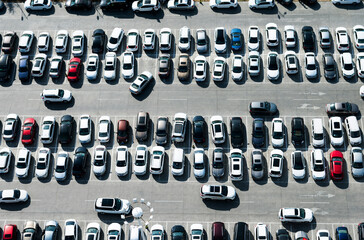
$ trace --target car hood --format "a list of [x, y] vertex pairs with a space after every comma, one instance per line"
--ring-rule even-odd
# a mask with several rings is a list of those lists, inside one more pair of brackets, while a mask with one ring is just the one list
[[334, 70], [324, 70], [325, 76], [329, 78], [332, 78], [336, 76], [336, 71]]
[[86, 77], [89, 79], [96, 79], [97, 75], [97, 71], [86, 71]]
[[220, 177], [224, 175], [224, 168], [220, 169], [217, 169], [213, 168], [212, 171], [213, 176], [218, 177]]
[[137, 131], [136, 133], [136, 137], [137, 139], [142, 138], [144, 138], [147, 134], [146, 130], [145, 132]]
[[264, 171], [258, 171], [252, 170], [251, 173], [253, 178], [257, 179], [261, 179], [263, 177], [264, 173]]
[[301, 179], [305, 177], [305, 171], [306, 173], [305, 169], [299, 170], [292, 169], [292, 173], [294, 177], [294, 178]]
[[205, 169], [194, 169], [194, 174], [196, 177], [200, 177], [201, 178], [205, 176]]
[[326, 176], [326, 175], [325, 171], [319, 171], [321, 172], [313, 171], [312, 172], [313, 178], [319, 180], [320, 178], [320, 180], [325, 178]]
[[105, 165], [101, 165], [103, 166], [93, 166], [93, 172], [97, 174], [100, 174], [104, 172], [105, 170]]
[[278, 78], [279, 76], [279, 70], [268, 70], [268, 76], [269, 76], [274, 79]]
[[364, 171], [363, 167], [362, 169], [355, 168], [352, 168], [352, 173], [354, 177], [360, 177], [364, 176]]
[[134, 165], [134, 172], [137, 173], [141, 174], [146, 172], [146, 165], [140, 166], [138, 166]]
[[167, 139], [167, 137], [165, 136], [160, 136], [156, 135], [155, 140], [157, 143], [165, 143]]

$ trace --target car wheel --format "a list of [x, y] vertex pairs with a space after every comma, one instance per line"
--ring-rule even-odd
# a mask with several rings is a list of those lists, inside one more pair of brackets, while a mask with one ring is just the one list
[[274, 7], [270, 6], [269, 5], [268, 9], [272, 9]]
[[335, 2], [334, 5], [337, 6], [339, 5], [339, 2]]

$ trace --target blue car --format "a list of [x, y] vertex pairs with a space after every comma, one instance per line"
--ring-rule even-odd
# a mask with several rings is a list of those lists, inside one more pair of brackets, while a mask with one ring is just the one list
[[240, 29], [236, 28], [235, 28], [231, 30], [231, 47], [233, 51], [237, 51], [241, 49], [242, 47], [242, 33]]
[[336, 240], [349, 240], [349, 236], [347, 227], [341, 226], [342, 227], [337, 227], [335, 232]]
[[30, 75], [30, 65], [29, 56], [21, 56], [19, 60], [19, 67], [18, 74], [19, 78], [21, 81], [25, 81], [29, 79]]

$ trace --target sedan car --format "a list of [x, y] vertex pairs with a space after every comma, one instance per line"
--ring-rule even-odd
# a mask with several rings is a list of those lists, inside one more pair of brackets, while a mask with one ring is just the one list
[[336, 35], [337, 47], [338, 51], [348, 51], [350, 47], [350, 42], [347, 30], [343, 27], [339, 27], [335, 29]]
[[100, 227], [99, 223], [93, 222], [92, 223], [88, 223], [86, 227], [86, 234], [85, 238], [89, 240], [99, 240], [100, 238], [101, 230], [100, 232]]
[[[96, 212], [103, 214], [107, 213], [108, 214], [117, 214], [119, 215], [124, 214], [128, 214], [130, 213], [132, 208], [129, 201], [125, 199], [113, 198], [96, 198], [94, 207]], [[110, 238], [108, 239], [114, 239], [112, 238], [108, 237]]]
[[356, 63], [357, 73], [359, 78], [364, 79], [364, 53], [358, 53], [356, 59]]
[[178, 47], [181, 52], [187, 52], [191, 47], [191, 29], [186, 26], [185, 26], [181, 28], [179, 32]]
[[18, 228], [17, 230], [17, 225], [13, 224], [7, 224], [4, 226], [3, 235], [3, 240], [16, 240], [17, 238], [17, 234]]
[[24, 6], [25, 10], [30, 11], [39, 11], [48, 10], [52, 8], [52, 1], [50, 0], [26, 0], [24, 4]]
[[101, 116], [99, 120], [98, 141], [99, 139], [100, 143], [105, 143], [109, 142], [110, 138], [111, 120], [109, 116]]
[[31, 154], [29, 150], [25, 148], [23, 148], [19, 150], [18, 157], [15, 168], [15, 172], [18, 177], [21, 178], [25, 178], [28, 176], [29, 172], [30, 163], [31, 159]]
[[121, 240], [121, 236], [123, 232], [120, 224], [118, 223], [112, 223], [108, 226], [107, 231], [107, 240]]
[[273, 115], [277, 113], [278, 111], [276, 104], [275, 104], [271, 102], [263, 101], [261, 102], [251, 102], [249, 105], [249, 111], [251, 115]]
[[212, 9], [218, 8], [221, 9], [230, 8], [234, 8], [238, 6], [237, 0], [210, 0], [209, 4]]
[[35, 173], [38, 178], [47, 178], [48, 176], [51, 158], [51, 152], [49, 148], [40, 148], [38, 154], [38, 159], [36, 167]]
[[353, 27], [353, 31], [355, 47], [358, 49], [364, 49], [364, 26], [360, 25], [356, 25]]
[[79, 127], [78, 136], [80, 143], [85, 144], [85, 143], [89, 143], [91, 140], [92, 125], [90, 116], [88, 115], [82, 115], [79, 120], [79, 124], [78, 125]]
[[72, 170], [72, 175], [76, 177], [81, 177], [86, 173], [88, 165], [88, 158], [89, 154], [87, 148], [83, 147], [79, 147], [75, 150], [74, 157], [74, 158]]
[[340, 117], [331, 117], [329, 120], [330, 135], [331, 143], [332, 146], [337, 147], [342, 146], [344, 143], [344, 134], [343, 130], [342, 121]]
[[274, 23], [268, 23], [266, 26], [266, 42], [268, 47], [272, 47], [280, 45], [279, 44], [278, 35], [279, 37], [278, 29], [277, 25]]
[[336, 64], [334, 59], [333, 54], [329, 53], [325, 53], [324, 55], [323, 53], [322, 59], [324, 70], [324, 75], [326, 79], [335, 79], [337, 75]]
[[171, 240], [187, 240], [187, 235], [185, 230], [183, 226], [181, 225], [174, 225], [171, 229]]
[[72, 37], [72, 53], [75, 57], [79, 57], [83, 55], [86, 43], [85, 42], [85, 35], [83, 31], [81, 30], [76, 30], [78, 31], [74, 31]]
[[235, 148], [230, 151], [229, 174], [232, 181], [239, 181], [243, 180], [243, 172], [244, 174], [243, 163], [244, 157], [241, 149]]
[[230, 121], [231, 143], [234, 148], [238, 148], [242, 146], [244, 142], [244, 125], [242, 121], [241, 117], [232, 117]]
[[150, 162], [150, 173], [156, 175], [161, 174], [163, 173], [164, 165], [165, 151], [164, 147], [160, 146], [154, 146], [152, 150], [152, 154]]
[[65, 8], [67, 11], [78, 10], [90, 10], [92, 7], [92, 1], [90, 0], [67, 0], [65, 4]]
[[13, 141], [17, 135], [18, 129], [20, 122], [19, 116], [16, 114], [8, 114], [3, 124], [3, 130], [2, 135], [3, 133], [3, 139], [6, 141]]
[[[1, 190], [0, 193], [0, 203], [12, 203], [25, 202], [27, 201], [29, 197], [27, 191], [23, 190], [15, 189], [10, 189], [8, 190]], [[5, 233], [6, 231], [6, 227], [5, 225], [4, 232]], [[4, 237], [3, 239], [5, 239]]]
[[171, 139], [172, 137], [172, 141], [177, 142], [184, 142], [186, 132], [187, 124], [187, 115], [184, 113], [176, 113], [173, 120], [173, 129]]
[[212, 139], [213, 143], [218, 144], [223, 144], [225, 141], [225, 125], [221, 116], [215, 115], [217, 116], [212, 116], [210, 120], [211, 124], [212, 135]]
[[224, 27], [217, 27], [216, 29], [215, 27], [214, 33], [215, 51], [217, 53], [225, 53], [227, 48], [227, 40], [226, 31]]
[[326, 112], [329, 116], [336, 115], [355, 115], [359, 113], [359, 109], [358, 105], [354, 103], [344, 102], [339, 102], [335, 103], [331, 103], [326, 105]]
[[362, 151], [361, 147], [353, 147], [350, 152], [351, 166], [351, 171], [354, 178], [360, 178], [364, 176], [364, 172], [363, 157]]
[[346, 240], [350, 239], [349, 233], [347, 227], [341, 226], [339, 227], [337, 227], [335, 231], [335, 236], [336, 240]]
[[59, 30], [57, 33], [56, 38], [54, 42], [55, 48], [56, 53], [65, 53], [67, 50], [68, 41], [69, 35], [67, 30]]
[[94, 54], [90, 54], [88, 60], [86, 68], [86, 76], [88, 80], [96, 80], [98, 75], [99, 69], [99, 56], [100, 55], [92, 53]]
[[196, 143], [204, 143], [205, 141], [205, 135], [204, 137], [206, 130], [206, 124], [204, 118], [201, 116], [196, 116], [193, 118], [192, 125], [192, 133], [193, 141]]
[[212, 167], [212, 175], [217, 178], [222, 177], [224, 174], [225, 170], [224, 157], [223, 148], [219, 147], [213, 150]]
[[106, 38], [106, 34], [105, 34], [104, 30], [100, 29], [95, 29], [92, 35], [92, 53], [102, 53], [105, 47]]
[[156, 128], [155, 141], [158, 145], [163, 145], [167, 144], [169, 136], [169, 122], [168, 117], [163, 116], [159, 116], [157, 120]]
[[158, 61], [158, 66], [159, 64], [158, 70], [158, 74], [160, 78], [165, 78], [169, 77], [169, 76], [171, 72], [172, 61], [170, 55], [168, 54], [160, 54]]
[[190, 79], [190, 75], [191, 61], [188, 54], [186, 53], [181, 53], [178, 60], [177, 71], [177, 76], [179, 80], [184, 81], [188, 80]]
[[132, 94], [140, 94], [143, 90], [153, 78], [153, 76], [150, 72], [146, 71], [145, 71], [138, 75], [138, 76], [130, 86], [129, 89]]
[[283, 162], [284, 156], [282, 151], [278, 149], [275, 149], [271, 151], [270, 157], [270, 161], [269, 176], [271, 177], [278, 178], [282, 176], [283, 168]]
[[124, 144], [128, 142], [129, 140], [129, 122], [126, 120], [120, 120], [118, 121], [117, 130], [117, 140], [119, 144]]
[[145, 51], [149, 50], [153, 50], [155, 49], [156, 41], [156, 34], [154, 29], [149, 29], [151, 28], [144, 30], [143, 41], [143, 48]]
[[251, 153], [251, 174], [253, 179], [258, 180], [262, 179], [264, 176], [265, 169], [263, 161], [263, 155], [261, 150], [259, 149], [254, 149]]
[[[134, 77], [134, 56], [133, 52], [128, 51], [123, 53], [122, 70], [122, 74], [125, 80], [126, 79], [130, 79]], [[116, 60], [116, 55], [113, 55], [114, 59]], [[114, 65], [115, 64], [111, 65], [114, 66]], [[114, 77], [115, 79], [115, 76]]]
[[331, 37], [330, 32], [328, 27], [321, 27], [319, 28], [320, 44], [321, 48], [330, 48], [331, 46]]
[[36, 126], [37, 125], [35, 120], [32, 118], [28, 118], [24, 120], [22, 130], [22, 135], [21, 140], [24, 145], [28, 145], [33, 144], [35, 138]]
[[225, 58], [221, 57], [216, 57], [214, 60], [213, 68], [212, 77], [214, 81], [223, 81], [224, 79], [225, 72], [226, 66], [226, 62]]
[[50, 34], [47, 32], [41, 32], [39, 35], [37, 43], [38, 47], [38, 51], [41, 52], [47, 52], [49, 47], [50, 38]]
[[205, 162], [204, 157], [205, 159], [204, 149], [202, 148], [195, 148], [194, 153], [194, 161], [193, 165], [194, 169], [193, 171], [196, 178], [202, 178], [205, 176], [206, 172], [205, 167], [206, 169]]
[[43, 239], [46, 240], [50, 240], [57, 239], [58, 235], [59, 226], [58, 222], [51, 220], [46, 222], [45, 221], [44, 230], [44, 235]]
[[108, 41], [107, 46], [108, 51], [114, 51], [114, 52], [118, 50], [124, 36], [124, 30], [121, 28], [114, 28], [110, 36]]
[[196, 39], [195, 37], [196, 45], [196, 49], [199, 54], [207, 52], [209, 45], [209, 43], [206, 31], [205, 29], [197, 29], [196, 32]]
[[252, 143], [255, 148], [260, 147], [264, 147], [265, 143], [265, 128], [264, 119], [262, 118], [255, 118], [252, 123]]
[[249, 0], [249, 8], [253, 10], [260, 9], [271, 9], [275, 7], [275, 5], [274, 0]]
[[34, 35], [33, 31], [24, 31], [21, 36], [19, 40], [19, 46], [18, 44], [19, 52], [22, 53], [28, 53], [30, 50], [33, 42], [34, 36]]
[[294, 51], [287, 51], [285, 54], [285, 65], [287, 74], [291, 74], [293, 75], [298, 73], [299, 67], [298, 60]]
[[22, 240], [35, 240], [38, 234], [39, 226], [37, 222], [35, 221], [26, 221], [26, 222], [23, 229], [22, 234]]
[[243, 79], [244, 74], [243, 57], [240, 55], [235, 55], [233, 59], [233, 63], [231, 75], [232, 75], [232, 79], [235, 81], [239, 81]]
[[354, 77], [355, 73], [355, 68], [354, 64], [352, 60], [352, 56], [351, 53], [347, 52], [345, 52], [340, 55], [340, 60], [342, 72], [344, 78], [350, 78]]
[[306, 26], [302, 27], [302, 43], [304, 51], [306, 52], [308, 51], [313, 52], [315, 47], [315, 36], [313, 30], [314, 29], [310, 26]]
[[259, 51], [260, 45], [260, 34], [259, 27], [257, 26], [250, 26], [248, 32], [248, 47], [249, 51]]
[[114, 52], [107, 52], [105, 56], [104, 76], [104, 78], [106, 81], [110, 81], [115, 79], [116, 78], [117, 60], [116, 53]]
[[324, 180], [326, 177], [326, 162], [324, 156], [323, 150], [319, 149], [315, 149], [311, 151], [311, 168], [312, 176], [314, 180]]
[[305, 54], [305, 74], [308, 79], [313, 79], [317, 78], [318, 74], [318, 68], [316, 63], [315, 54], [312, 52], [308, 52], [306, 53]]
[[160, 8], [160, 4], [158, 0], [137, 0], [139, 1], [134, 1], [132, 4], [132, 10], [135, 12], [155, 12], [159, 10]]
[[70, 143], [73, 137], [72, 131], [73, 131], [74, 120], [72, 116], [70, 115], [66, 115], [62, 116], [60, 125], [59, 126], [59, 130], [58, 141], [62, 144]]
[[344, 163], [343, 154], [339, 151], [335, 150], [330, 153], [330, 165], [331, 179], [336, 180], [341, 180], [343, 179]]
[[30, 77], [31, 73], [31, 64], [29, 58], [29, 56], [25, 55], [24, 56], [20, 56], [19, 61], [18, 76], [20, 81], [21, 79], [22, 83], [23, 81], [27, 81]]
[[284, 146], [284, 138], [285, 140], [284, 128], [283, 119], [281, 118], [274, 118], [272, 121], [272, 132], [271, 137], [272, 137], [271, 141], [274, 148], [280, 148]]
[[278, 53], [274, 52], [269, 52], [267, 56], [267, 63], [268, 61], [267, 68], [267, 76], [269, 80], [278, 80], [278, 79], [280, 76], [280, 61], [278, 55]]
[[147, 168], [147, 164], [149, 156], [148, 149], [146, 145], [138, 145], [136, 149], [135, 159], [134, 164], [134, 174], [137, 175], [142, 175], [146, 174]]
[[101, 176], [106, 172], [107, 156], [107, 151], [106, 147], [102, 145], [99, 145], [95, 147], [94, 156], [93, 167], [93, 171], [96, 177], [97, 176]]
[[6, 32], [3, 38], [2, 46], [2, 50], [3, 52], [8, 54], [12, 52], [13, 51], [15, 47], [15, 43], [17, 36], [16, 32], [10, 31], [8, 32]]
[[67, 240], [78, 240], [78, 235], [79, 227], [77, 221], [74, 219], [67, 219], [66, 221], [65, 219], [64, 234], [64, 239]]
[[139, 41], [139, 31], [136, 29], [130, 29], [127, 34], [127, 42], [126, 49], [130, 51], [138, 51]]
[[260, 72], [260, 65], [261, 65], [260, 61], [260, 56], [259, 52], [255, 51], [251, 51], [250, 53], [249, 51], [248, 64], [248, 69], [249, 75], [253, 77], [255, 76], [259, 76]]
[[[231, 31], [231, 49], [234, 51], [238, 51], [242, 49], [242, 33], [241, 29], [237, 28], [233, 28]], [[211, 0], [213, 1], [215, 0]], [[226, 1], [228, 0], [225, 0]]]
[[285, 43], [287, 48], [295, 48], [296, 46], [296, 32], [294, 26], [290, 25], [286, 25], [288, 26], [285, 26], [284, 31], [285, 39]]
[[6, 147], [7, 148], [2, 148], [0, 151], [0, 173], [7, 173], [9, 172], [10, 164], [12, 156], [12, 153], [10, 149]]
[[313, 213], [311, 209], [305, 208], [281, 208], [278, 213], [278, 216], [281, 222], [312, 222], [313, 220]]
[[59, 78], [61, 76], [63, 68], [64, 61], [62, 56], [56, 56], [54, 57], [53, 57], [50, 63], [50, 67], [49, 76], [52, 78]]
[[195, 8], [195, 4], [193, 0], [169, 0], [167, 5], [168, 9], [173, 10], [193, 10]]
[[194, 78], [196, 82], [205, 81], [207, 73], [207, 64], [208, 64], [206, 60], [205, 56], [200, 55], [195, 58], [194, 67]]
[[128, 148], [125, 146], [120, 146], [115, 150], [117, 151], [116, 156], [116, 164], [115, 171], [118, 176], [124, 176], [128, 174], [129, 170], [129, 155]]
[[56, 180], [58, 181], [62, 181], [66, 179], [71, 159], [70, 161], [70, 158], [68, 152], [66, 152], [62, 151], [58, 153], [58, 155], [55, 166], [55, 173], [54, 175]]

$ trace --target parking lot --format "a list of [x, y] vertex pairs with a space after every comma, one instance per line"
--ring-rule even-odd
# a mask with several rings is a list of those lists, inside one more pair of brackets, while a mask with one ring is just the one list
[[[26, 205], [0, 207], [0, 226], [9, 223], [16, 223], [21, 230], [25, 220], [35, 219], [43, 227], [45, 221], [51, 219], [58, 220], [62, 228], [65, 219], [74, 218], [79, 222], [81, 238], [88, 222], [101, 222], [105, 240], [107, 225], [113, 222], [125, 223], [122, 227], [127, 234], [127, 224], [137, 224], [130, 219], [123, 221], [117, 216], [97, 215], [94, 209], [94, 200], [99, 197], [118, 197], [127, 199], [142, 198], [151, 204], [154, 213], [145, 213], [146, 220], [152, 216], [149, 226], [158, 223], [163, 225], [168, 235], [173, 224], [182, 224], [188, 232], [191, 224], [202, 223], [209, 239], [211, 235], [211, 222], [223, 221], [232, 239], [235, 221], [247, 221], [253, 240], [256, 222], [265, 222], [273, 238], [276, 230], [284, 226], [294, 237], [294, 232], [301, 230], [308, 232], [309, 238], [314, 239], [318, 229], [328, 229], [333, 238], [335, 228], [340, 225], [347, 226], [352, 239], [357, 240], [356, 226], [362, 219], [363, 208], [361, 193], [364, 189], [362, 180], [351, 177], [350, 150], [346, 133], [344, 146], [336, 150], [343, 151], [345, 162], [344, 181], [338, 183], [328, 179], [322, 182], [314, 182], [309, 168], [312, 146], [311, 119], [317, 117], [322, 118], [326, 129], [326, 145], [324, 149], [327, 166], [332, 149], [328, 136], [328, 118], [324, 110], [327, 103], [348, 101], [358, 104], [360, 110], [364, 111], [359, 89], [364, 81], [356, 77], [348, 81], [342, 77], [338, 51], [333, 48], [328, 51], [334, 54], [340, 78], [332, 82], [324, 79], [321, 56], [325, 52], [316, 44], [316, 59], [320, 67], [318, 80], [310, 81], [304, 76], [304, 52], [302, 48], [301, 29], [304, 25], [312, 26], [318, 40], [318, 27], [328, 26], [335, 43], [335, 28], [340, 26], [347, 27], [350, 38], [353, 57], [358, 52], [353, 46], [352, 26], [360, 24], [364, 14], [360, 5], [357, 10], [346, 7], [337, 8], [329, 2], [320, 2], [314, 9], [295, 1], [293, 10], [281, 6], [267, 13], [249, 11], [247, 3], [241, 2], [238, 10], [212, 12], [206, 2], [197, 4], [197, 13], [187, 15], [165, 11], [154, 16], [142, 13], [135, 17], [128, 12], [124, 14], [108, 15], [96, 10], [91, 14], [69, 14], [57, 4], [55, 13], [48, 15], [29, 14], [16, 7], [0, 15], [0, 30], [2, 34], [9, 30], [16, 31], [19, 36], [25, 30], [33, 30], [37, 38], [42, 31], [48, 31], [54, 41], [57, 30], [67, 29], [70, 34], [75, 30], [84, 30], [87, 38], [87, 53], [91, 53], [92, 33], [95, 28], [103, 28], [108, 36], [115, 27], [122, 27], [126, 32], [135, 27], [142, 34], [146, 28], [154, 28], [158, 34], [162, 27], [170, 27], [174, 36], [174, 50], [170, 52], [174, 63], [173, 77], [162, 82], [157, 75], [158, 52], [146, 53], [140, 50], [136, 56], [136, 74], [148, 69], [154, 76], [156, 80], [147, 87], [146, 93], [136, 97], [132, 96], [128, 89], [131, 81], [126, 81], [117, 73], [117, 81], [107, 82], [103, 78], [90, 82], [84, 76], [77, 84], [70, 84], [64, 76], [55, 81], [47, 77], [22, 84], [15, 73], [12, 81], [2, 83], [0, 87], [0, 107], [1, 131], [7, 114], [17, 112], [22, 122], [28, 117], [34, 117], [40, 127], [43, 117], [50, 115], [55, 116], [59, 126], [61, 115], [70, 114], [75, 118], [77, 126], [79, 117], [83, 114], [89, 114], [93, 122], [93, 141], [86, 145], [91, 156], [87, 173], [82, 179], [76, 180], [70, 176], [63, 182], [57, 182], [53, 176], [41, 181], [35, 177], [34, 168], [38, 155], [38, 149], [43, 146], [38, 137], [35, 144], [29, 147], [32, 153], [31, 177], [19, 181], [14, 172], [14, 160], [23, 146], [19, 138], [9, 145], [1, 139], [0, 148], [10, 146], [14, 156], [9, 173], [0, 177], [0, 189], [18, 188], [27, 190], [31, 199]], [[141, 178], [132, 174], [119, 178], [115, 172], [115, 156], [117, 144], [114, 133], [110, 143], [106, 144], [108, 152], [107, 173], [101, 178], [95, 177], [90, 166], [94, 149], [100, 143], [95, 139], [98, 129], [98, 119], [104, 115], [110, 116], [113, 123], [113, 133], [118, 119], [126, 119], [134, 129], [136, 122], [136, 115], [141, 110], [149, 112], [152, 122], [147, 145], [150, 153], [154, 143], [155, 126], [158, 116], [167, 116], [171, 122], [175, 113], [186, 112], [189, 120], [186, 141], [182, 144], [168, 144], [166, 148], [167, 155], [163, 175], [153, 176], [148, 173]], [[263, 71], [259, 78], [252, 78], [247, 74], [242, 82], [232, 82], [230, 72], [234, 53], [230, 51], [222, 56], [226, 57], [229, 69], [223, 82], [216, 83], [209, 77], [205, 83], [198, 84], [193, 80], [182, 82], [178, 80], [176, 70], [177, 59], [180, 53], [176, 45], [179, 28], [185, 26], [191, 28], [193, 38], [197, 28], [205, 28], [210, 39], [210, 52], [206, 55], [211, 73], [214, 59], [213, 29], [223, 25], [229, 33], [234, 26], [242, 29], [245, 45], [240, 53], [247, 64], [248, 51], [246, 45], [248, 29], [250, 25], [257, 25], [261, 32], [261, 54]], [[266, 177], [260, 181], [254, 181], [251, 177], [251, 127], [253, 119], [248, 112], [248, 102], [266, 100], [278, 104], [279, 116], [284, 120], [286, 132], [284, 152], [285, 158], [283, 176], [275, 181]], [[211, 140], [210, 118], [214, 115], [221, 115], [230, 134], [230, 117], [241, 116], [246, 130], [245, 144], [242, 148], [245, 157], [243, 182], [231, 183], [227, 167], [223, 179], [215, 179], [211, 172], [212, 151], [215, 147]], [[209, 141], [204, 147], [210, 175], [198, 181], [193, 174], [193, 151], [195, 147], [191, 137], [191, 122], [194, 115], [202, 115], [209, 127]], [[306, 125], [306, 146], [298, 149], [303, 151], [308, 168], [306, 179], [299, 181], [294, 180], [291, 171], [291, 154], [295, 149], [291, 143], [291, 117], [303, 117]], [[298, 34], [299, 47], [295, 49], [302, 71], [295, 77], [286, 76], [284, 64], [284, 25], [294, 25]], [[230, 203], [202, 201], [199, 195], [200, 187], [205, 183], [231, 185], [237, 190], [237, 198]], [[315, 219], [311, 224], [280, 224], [277, 214], [280, 207], [308, 207], [314, 211]], [[71, 90], [75, 99], [67, 105], [44, 104], [39, 95], [44, 88], [61, 88]], [[281, 65], [280, 72], [283, 76], [277, 83], [269, 81], [266, 76], [266, 57], [269, 51], [277, 51], [280, 55]], [[183, 177], [174, 177], [170, 171], [171, 157], [176, 146], [184, 148], [186, 156], [186, 168]], [[277, 23], [280, 33], [280, 48], [270, 48], [266, 46], [265, 25], [270, 22]], [[62, 150], [69, 152], [72, 160], [74, 151], [80, 144], [76, 136], [71, 144], [63, 146], [54, 142], [51, 146], [53, 165], [58, 153]], [[266, 118], [267, 141], [262, 151], [268, 165], [271, 148], [271, 118]], [[226, 143], [224, 147], [226, 167], [231, 148], [229, 134]], [[134, 160], [137, 143], [135, 139], [129, 145], [130, 160]], [[198, 55], [194, 47], [189, 53], [192, 61]], [[125, 44], [117, 53], [120, 67], [121, 55], [125, 48]], [[20, 53], [13, 56], [16, 70]], [[67, 64], [71, 56], [69, 49], [64, 56]], [[358, 118], [360, 129], [364, 128], [363, 121], [360, 114]], [[36, 44], [33, 44], [31, 56], [36, 55]], [[56, 54], [49, 51], [47, 55], [50, 59]], [[85, 67], [88, 59], [84, 57], [83, 62]]]

